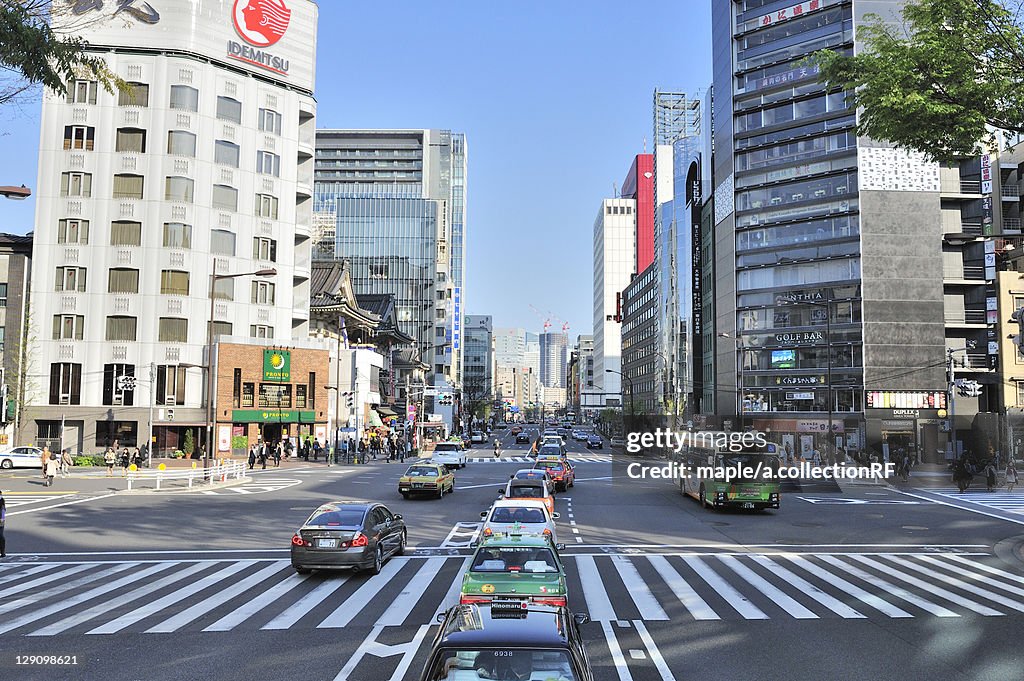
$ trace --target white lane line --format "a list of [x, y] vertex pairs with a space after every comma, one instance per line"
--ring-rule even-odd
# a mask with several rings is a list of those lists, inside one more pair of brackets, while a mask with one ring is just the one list
[[179, 603], [192, 594], [197, 593], [246, 568], [256, 564], [257, 560], [243, 560], [231, 564], [217, 572], [203, 577], [188, 586], [166, 595], [87, 632], [89, 634], [111, 634], [119, 631], [174, 604]]
[[696, 620], [719, 620], [720, 618], [714, 611], [675, 570], [663, 555], [646, 556], [648, 560], [684, 606]]
[[263, 630], [283, 630], [289, 628], [346, 583], [348, 575], [337, 578], [333, 578], [319, 584], [312, 590], [261, 628]]
[[868, 583], [878, 586], [890, 594], [908, 602], [938, 617], [959, 617], [960, 615], [948, 609], [916, 596], [902, 588], [874, 576], [852, 565], [846, 563], [833, 556], [820, 556], [820, 559]]
[[652, 637], [641, 620], [634, 620], [633, 624], [645, 646], [652, 661], [664, 681], [675, 681], [675, 678]]
[[955, 574], [960, 579], [968, 579], [990, 585], [1011, 593], [1024, 597], [1024, 589], [1007, 584], [988, 577], [965, 571], [958, 566], [946, 563], [941, 558], [933, 556], [922, 556], [921, 560], [940, 567]]
[[203, 629], [204, 632], [215, 631], [229, 631], [278, 599], [305, 581], [309, 575], [292, 574], [255, 598], [245, 603], [240, 607]]
[[273, 561], [270, 565], [238, 582], [231, 585], [147, 630], [146, 633], [171, 633], [185, 626], [235, 597], [256, 586], [279, 572], [285, 567], [290, 565], [290, 561]]
[[589, 556], [575, 556], [577, 571], [580, 577], [585, 599], [587, 603], [590, 618], [595, 621], [607, 622], [617, 619], [593, 557]]
[[793, 617], [797, 619], [818, 619], [818, 615], [804, 606], [756, 573], [734, 556], [720, 556], [719, 560], [745, 581], [762, 593]]
[[915, 572], [920, 573], [954, 587], [970, 591], [974, 594], [978, 595], [1017, 611], [1024, 612], [1024, 603], [1010, 599], [996, 593], [980, 587], [964, 585], [962, 579], [955, 579], [914, 564], [904, 559], [893, 557], [890, 561]]
[[[970, 512], [979, 514], [1013, 523], [1024, 525], [1024, 518], [1020, 519], [1008, 518], [1002, 515], [997, 514], [984, 511], [980, 509], [957, 504], [927, 496], [924, 496], [900, 490], [892, 490], [900, 494], [920, 499]], [[935, 495], [939, 497], [944, 495]], [[1013, 513], [1008, 510], [1007, 513]]]
[[578, 536], [575, 538], [577, 543], [582, 544], [583, 542], [583, 538]]
[[948, 555], [942, 557], [944, 558], [975, 567], [989, 573], [1017, 582], [1024, 583], [1024, 577], [1014, 574], [1006, 572], [979, 562], [973, 562], [956, 555]]
[[790, 562], [801, 567], [805, 571], [826, 581], [833, 586], [856, 598], [865, 604], [885, 614], [891, 618], [911, 618], [913, 615], [872, 594], [828, 571], [824, 570], [813, 564], [804, 557], [799, 555], [785, 556]]
[[122, 595], [116, 599], [100, 603], [89, 609], [30, 633], [29, 636], [46, 636], [60, 633], [95, 618], [112, 610], [137, 600], [199, 571], [208, 566], [201, 563], [194, 563], [186, 566], [181, 570], [163, 578]]
[[697, 556], [682, 556], [683, 560], [734, 609], [746, 619], [769, 619], [768, 615], [758, 608], [728, 583]]
[[847, 619], [856, 619], [865, 618], [866, 616], [845, 604], [766, 556], [756, 555], [752, 559], [780, 578], [786, 583], [795, 587], [802, 593], [813, 599], [841, 617]]
[[362, 609], [373, 601], [374, 596], [383, 589], [407, 562], [409, 558], [392, 558], [383, 568], [378, 575], [372, 576], [321, 622], [317, 625], [317, 629], [334, 628], [342, 628], [349, 624]]
[[7, 513], [8, 516], [13, 516], [28, 513], [32, 513], [70, 505], [88, 502], [115, 496], [119, 493], [113, 493], [77, 500], [65, 502], [49, 506], [32, 508], [19, 511], [12, 511]]
[[392, 596], [392, 600], [389, 606], [376, 622], [376, 626], [402, 626], [415, 606], [426, 592], [428, 588], [447, 559], [440, 557], [431, 557], [423, 564], [412, 578], [397, 595]]
[[[58, 572], [47, 574], [39, 578], [13, 586], [7, 588], [0, 592], [0, 613], [4, 613], [15, 609], [70, 590], [128, 568], [128, 565], [120, 564], [112, 568], [71, 581], [67, 580], [69, 577], [88, 568], [88, 564], [74, 566]], [[40, 592], [31, 597], [21, 599], [13, 601], [4, 601], [9, 596], [34, 589], [41, 586]]]
[[892, 568], [872, 558], [857, 556], [853, 556], [854, 560], [879, 570], [895, 579], [899, 580], [954, 603], [985, 616], [1000, 616], [1005, 614], [932, 584]]
[[633, 681], [628, 668], [628, 664], [615, 637], [610, 624], [608, 621], [602, 621], [601, 625], [612, 659], [614, 665], [620, 681]]
[[642, 620], [655, 621], [669, 620], [668, 616], [662, 608], [633, 563], [623, 555], [612, 555], [612, 562], [625, 585], [629, 585], [628, 592], [641, 615]]
[[[0, 624], [0, 633], [4, 633], [21, 627], [58, 612], [78, 605], [89, 600], [131, 584], [137, 580], [143, 579], [154, 573], [168, 568], [163, 564], [156, 564], [139, 571], [109, 582], [85, 592], [61, 600], [57, 603]], [[127, 567], [137, 567], [139, 564], [131, 564]]]

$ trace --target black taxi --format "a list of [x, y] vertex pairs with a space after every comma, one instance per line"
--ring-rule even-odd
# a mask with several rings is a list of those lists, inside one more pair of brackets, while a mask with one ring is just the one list
[[564, 607], [531, 605], [524, 603], [487, 605], [465, 604], [454, 607], [439, 617], [442, 624], [420, 677], [421, 681], [479, 681], [487, 679], [498, 679], [568, 681], [594, 681], [579, 627], [589, 620], [585, 614], [572, 614]]

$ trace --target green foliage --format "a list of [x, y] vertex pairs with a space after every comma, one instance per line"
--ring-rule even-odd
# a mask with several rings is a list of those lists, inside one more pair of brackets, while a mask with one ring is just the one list
[[73, 466], [90, 466], [101, 467], [106, 465], [103, 455], [92, 456], [86, 455], [81, 455], [73, 457]]
[[231, 437], [231, 448], [234, 450], [243, 450], [248, 448], [248, 437], [243, 435], [241, 436], [236, 435]]
[[43, 3], [36, 0], [28, 2], [4, 2], [0, 8], [0, 65], [20, 74], [26, 83], [41, 84], [61, 94], [66, 94], [68, 81], [83, 73], [96, 80], [109, 92], [127, 88], [127, 84], [109, 70], [103, 58], [85, 53], [86, 43], [82, 38], [58, 33], [50, 24], [50, 10], [64, 12], [66, 8], [53, 8], [53, 3]]
[[185, 454], [186, 453], [179, 449], [173, 451], [170, 456], [175, 459], [180, 459], [184, 458]]
[[184, 441], [182, 448], [185, 454], [191, 456], [195, 450], [195, 440], [192, 428], [185, 431]]
[[855, 57], [824, 50], [809, 58], [821, 67], [821, 79], [830, 86], [853, 91], [852, 103], [861, 108], [857, 133], [920, 152], [937, 161], [949, 161], [966, 154], [975, 154], [995, 143], [992, 127], [1011, 132], [1024, 132], [1024, 37], [1018, 13], [999, 0], [909, 0], [902, 10], [903, 24], [868, 14], [866, 25], [858, 28], [858, 40], [865, 45]]

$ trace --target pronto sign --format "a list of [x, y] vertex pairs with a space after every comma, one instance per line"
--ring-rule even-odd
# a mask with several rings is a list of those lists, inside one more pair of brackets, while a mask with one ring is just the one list
[[263, 376], [264, 380], [287, 382], [291, 380], [290, 373], [290, 351], [286, 350], [263, 350]]

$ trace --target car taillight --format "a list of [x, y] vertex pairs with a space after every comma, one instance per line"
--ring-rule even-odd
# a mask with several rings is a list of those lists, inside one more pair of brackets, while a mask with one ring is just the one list
[[460, 598], [460, 604], [483, 604], [488, 603], [492, 600], [490, 597], [484, 596], [462, 595]]
[[357, 532], [354, 538], [350, 541], [350, 546], [355, 547], [360, 547], [368, 545], [368, 537], [360, 532]]
[[542, 605], [546, 605], [560, 607], [567, 607], [567, 599], [564, 597], [533, 597], [532, 600], [535, 604]]
[[292, 538], [291, 543], [295, 546], [305, 546], [306, 542], [296, 533]]

